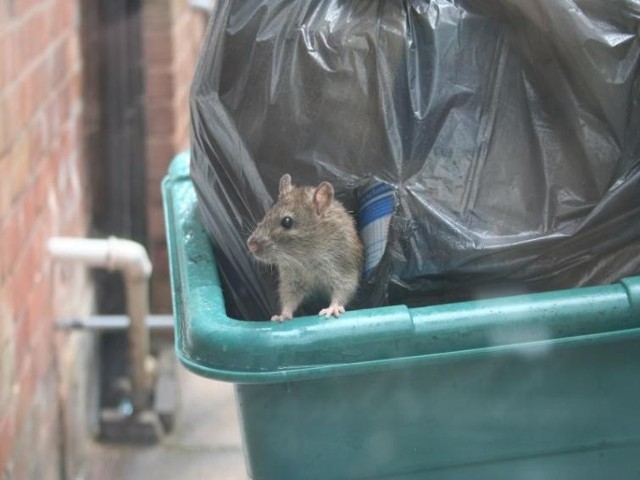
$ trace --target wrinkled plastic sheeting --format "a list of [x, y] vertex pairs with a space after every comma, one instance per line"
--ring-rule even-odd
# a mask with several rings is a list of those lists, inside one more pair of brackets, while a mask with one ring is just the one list
[[265, 319], [278, 310], [275, 271], [255, 264], [246, 250], [245, 240], [277, 196], [278, 177], [289, 171], [297, 185], [330, 180], [347, 206], [357, 211], [356, 191], [366, 182], [385, 182], [395, 189], [395, 205], [386, 251], [374, 274], [365, 280], [357, 307], [389, 303], [426, 304], [493, 295], [608, 283], [640, 271], [640, 51], [639, 34], [640, 0], [434, 0], [430, 1], [370, 0], [257, 0], [216, 2], [192, 87], [192, 172], [205, 225], [216, 246], [229, 311], [240, 318]]

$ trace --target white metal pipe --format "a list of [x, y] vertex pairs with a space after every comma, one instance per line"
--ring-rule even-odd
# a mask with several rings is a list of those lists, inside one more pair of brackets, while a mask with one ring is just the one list
[[55, 237], [48, 240], [48, 250], [54, 259], [79, 263], [89, 267], [96, 267], [119, 271], [123, 273], [127, 302], [127, 312], [130, 319], [128, 335], [130, 362], [129, 368], [132, 392], [132, 403], [136, 412], [143, 410], [149, 403], [151, 386], [150, 375], [147, 370], [149, 350], [149, 334], [146, 324], [146, 320], [149, 314], [148, 294], [149, 290], [149, 280], [152, 270], [152, 266], [144, 247], [134, 241], [111, 237], [107, 239], [95, 239], [64, 237]]
[[136, 242], [129, 240], [112, 237], [105, 239], [94, 239], [67, 237], [52, 237], [48, 243], [48, 250], [55, 259], [81, 263], [87, 266], [106, 268], [110, 270], [119, 270], [129, 275], [146, 278], [150, 277], [152, 270], [152, 266], [144, 247]]
[[153, 364], [149, 358], [149, 332], [146, 325], [146, 318], [149, 312], [149, 283], [148, 278], [129, 275], [124, 274], [124, 278], [127, 295], [127, 312], [130, 318], [130, 325], [128, 331], [129, 368], [131, 383], [131, 401], [135, 412], [140, 412], [150, 405], [151, 377], [148, 366]]
[[189, 5], [193, 8], [201, 10], [207, 13], [211, 13], [214, 7], [214, 4], [215, 0], [189, 0]]

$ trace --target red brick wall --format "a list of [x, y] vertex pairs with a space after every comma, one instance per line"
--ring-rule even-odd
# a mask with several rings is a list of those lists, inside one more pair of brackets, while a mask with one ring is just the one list
[[187, 0], [145, 0], [143, 16], [144, 33], [143, 37], [146, 67], [147, 162], [148, 180], [148, 225], [150, 252], [154, 266], [154, 276], [152, 280], [152, 307], [155, 312], [171, 312], [166, 247], [159, 185], [167, 170], [171, 158], [177, 153], [187, 148], [189, 143], [189, 120], [188, 97], [192, 77], [202, 37], [208, 16], [201, 11], [189, 7]]
[[81, 125], [80, 60], [78, 36], [78, 8], [76, 0], [1, 0], [0, 5], [0, 478], [58, 478], [66, 464], [60, 453], [66, 429], [64, 419], [68, 414], [67, 402], [71, 397], [70, 388], [77, 341], [54, 330], [54, 319], [63, 314], [86, 314], [91, 305], [91, 289], [84, 270], [55, 266], [46, 252], [46, 240], [53, 235], [84, 235], [87, 228], [84, 170], [81, 148]]
[[[89, 428], [86, 419], [87, 399], [81, 388], [89, 370], [86, 361], [92, 359], [92, 341], [86, 334], [68, 334], [54, 330], [55, 319], [89, 314], [93, 300], [92, 286], [85, 269], [52, 263], [45, 249], [47, 238], [57, 235], [85, 236], [88, 228], [89, 199], [83, 151], [79, 0], [0, 0], [0, 478], [76, 478], [82, 475], [82, 464]], [[155, 270], [152, 292], [156, 311], [169, 311], [168, 276], [159, 184], [174, 154], [188, 147], [188, 92], [206, 16], [188, 8], [186, 0], [145, 0], [144, 31], [147, 92], [147, 163], [149, 175], [148, 206], [151, 249]]]

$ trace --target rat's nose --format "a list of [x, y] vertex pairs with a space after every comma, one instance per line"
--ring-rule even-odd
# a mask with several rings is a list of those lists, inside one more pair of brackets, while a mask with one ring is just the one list
[[255, 253], [260, 249], [260, 245], [258, 241], [252, 236], [248, 239], [247, 244], [248, 248], [251, 253]]

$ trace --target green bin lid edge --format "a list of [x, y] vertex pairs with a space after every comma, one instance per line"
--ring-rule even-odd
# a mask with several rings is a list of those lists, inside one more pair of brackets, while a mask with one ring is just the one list
[[616, 284], [409, 309], [404, 305], [349, 311], [337, 319], [325, 319], [313, 316], [299, 317], [284, 323], [242, 321], [227, 317], [212, 245], [199, 219], [198, 202], [189, 174], [189, 155], [183, 152], [173, 160], [162, 186], [176, 331], [176, 352], [182, 363], [196, 374], [237, 383], [271, 383], [374, 371], [420, 364], [507, 354], [537, 355], [562, 346], [586, 345], [593, 342], [618, 341], [640, 336], [640, 277], [630, 277]]

